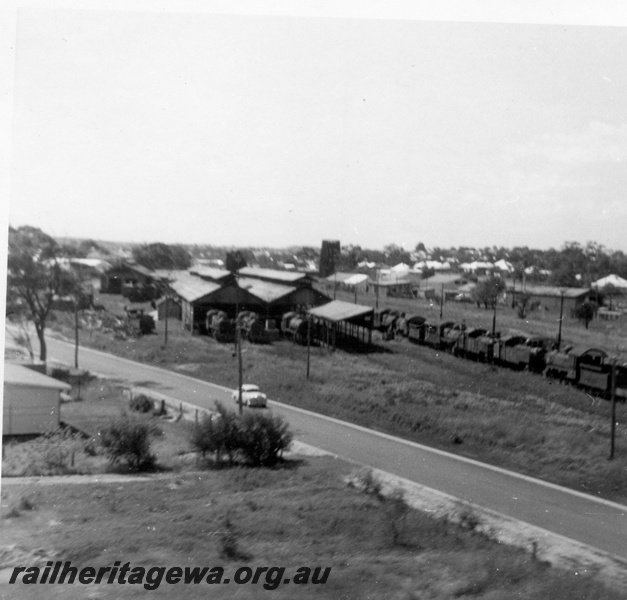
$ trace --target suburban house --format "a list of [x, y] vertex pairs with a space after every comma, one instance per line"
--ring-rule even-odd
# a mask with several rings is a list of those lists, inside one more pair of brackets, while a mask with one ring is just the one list
[[128, 261], [123, 261], [113, 265], [102, 274], [101, 279], [101, 293], [124, 294], [130, 289], [154, 284], [156, 279], [154, 272], [144, 266]]

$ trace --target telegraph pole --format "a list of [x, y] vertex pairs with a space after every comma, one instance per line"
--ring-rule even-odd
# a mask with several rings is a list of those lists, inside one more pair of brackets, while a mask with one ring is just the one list
[[165, 299], [165, 316], [164, 339], [164, 347], [167, 346], [168, 338], [168, 316], [170, 300], [169, 296], [166, 292]]
[[617, 360], [615, 356], [612, 361], [611, 382], [611, 429], [610, 452], [609, 460], [613, 460], [615, 453], [615, 441], [616, 419], [616, 362]]
[[561, 347], [562, 331], [563, 312], [564, 300], [564, 291], [561, 292], [560, 311], [559, 324], [557, 344], [557, 348], [559, 351]]
[[312, 318], [310, 314], [308, 317], [307, 344], [307, 363], [306, 376], [309, 381], [310, 375], [310, 365], [311, 343], [311, 336]]
[[494, 303], [493, 309], [492, 330], [492, 335], [494, 338], [496, 331], [496, 315], [497, 311], [498, 291], [497, 293], [495, 289], [495, 294], [493, 303]]
[[239, 288], [237, 271], [234, 273], [236, 286], [235, 323], [235, 341], [238, 364], [238, 411], [241, 416], [243, 413], [243, 400], [242, 396], [243, 374], [243, 370], [241, 348], [241, 340], [239, 322], [238, 318], [239, 312]]

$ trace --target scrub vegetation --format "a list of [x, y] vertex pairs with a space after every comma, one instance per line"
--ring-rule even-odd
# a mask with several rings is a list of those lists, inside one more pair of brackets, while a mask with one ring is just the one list
[[[272, 469], [235, 468], [160, 476], [148, 481], [45, 486], [29, 485], [5, 486], [2, 504], [16, 509], [3, 515], [3, 550], [0, 554], [0, 567], [45, 565], [46, 560], [70, 560], [74, 566], [111, 566], [116, 559], [134, 566], [219, 566], [231, 573], [243, 565], [253, 568], [268, 566], [286, 567], [286, 575], [303, 566], [332, 567], [326, 585], [278, 585], [270, 592], [259, 585], [161, 585], [150, 593], [156, 598], [258, 598], [266, 592], [277, 598], [327, 598], [335, 600], [372, 597], [407, 600], [427, 597], [434, 600], [471, 596], [478, 599], [536, 598], [617, 600], [623, 596], [605, 586], [586, 569], [561, 571], [523, 551], [501, 546], [477, 531], [408, 508], [401, 494], [388, 499], [345, 485], [352, 467], [333, 458], [319, 458]], [[147, 593], [141, 586], [99, 585], [12, 585], [12, 597], [37, 598], [83, 598], [94, 593], [100, 598], [142, 597]]]

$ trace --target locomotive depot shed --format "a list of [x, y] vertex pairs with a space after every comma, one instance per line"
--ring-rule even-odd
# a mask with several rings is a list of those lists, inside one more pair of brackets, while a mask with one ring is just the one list
[[337, 300], [333, 300], [321, 306], [309, 310], [308, 314], [322, 324], [323, 329], [321, 337], [329, 346], [335, 348], [338, 340], [357, 341], [370, 345], [372, 341], [372, 334], [374, 311], [372, 307]]
[[[297, 273], [284, 273], [293, 277], [285, 278], [301, 285], [291, 285], [281, 284], [255, 277], [236, 276], [227, 271], [217, 269], [204, 268], [183, 272], [176, 272], [169, 284], [171, 290], [177, 295], [181, 302], [181, 318], [183, 327], [195, 331], [204, 331], [204, 322], [207, 311], [211, 309], [219, 309], [234, 317], [237, 311], [247, 310], [254, 311], [265, 317], [277, 317], [290, 310], [318, 305], [327, 302], [329, 298], [309, 285], [310, 278], [303, 278]], [[283, 272], [271, 272], [271, 276]]]

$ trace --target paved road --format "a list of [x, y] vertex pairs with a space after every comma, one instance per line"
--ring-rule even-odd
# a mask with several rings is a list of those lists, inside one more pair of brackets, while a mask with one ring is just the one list
[[[271, 410], [287, 419], [300, 441], [322, 448], [345, 458], [389, 472], [454, 496], [584, 543], [627, 559], [627, 507], [599, 499], [416, 444], [282, 404], [271, 402]], [[213, 408], [215, 399], [231, 403], [229, 390], [185, 375], [130, 361], [96, 351], [80, 348], [81, 367], [120, 379], [130, 384], [152, 387], [161, 392], [206, 408]], [[49, 343], [49, 357], [69, 363], [73, 362], [73, 346], [50, 338]]]

